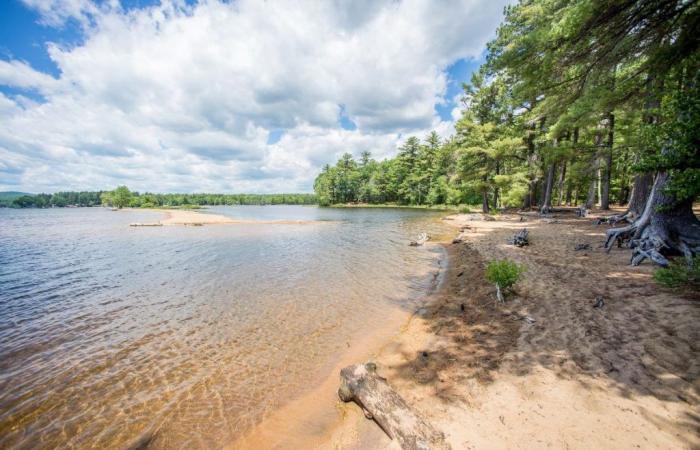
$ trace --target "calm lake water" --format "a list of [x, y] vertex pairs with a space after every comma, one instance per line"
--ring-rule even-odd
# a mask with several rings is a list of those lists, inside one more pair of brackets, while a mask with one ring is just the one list
[[324, 378], [352, 339], [381, 327], [383, 318], [398, 308], [410, 309], [434, 286], [441, 250], [439, 246], [409, 247], [406, 242], [423, 230], [436, 234], [448, 232], [435, 212], [393, 209], [330, 209], [290, 206], [211, 207], [210, 212], [246, 219], [306, 219], [324, 222], [295, 225], [217, 225], [201, 227], [130, 228], [129, 223], [157, 220], [163, 215], [153, 211], [112, 211], [100, 208], [28, 210], [0, 209], [0, 448], [127, 448], [147, 445], [157, 448], [215, 448], [229, 443], [283, 401], [300, 394], [317, 379]]

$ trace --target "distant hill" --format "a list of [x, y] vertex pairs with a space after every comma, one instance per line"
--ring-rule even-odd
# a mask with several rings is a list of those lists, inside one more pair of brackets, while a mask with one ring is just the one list
[[11, 201], [19, 197], [26, 195], [33, 195], [33, 194], [21, 192], [13, 191], [0, 191], [0, 200], [2, 200]]

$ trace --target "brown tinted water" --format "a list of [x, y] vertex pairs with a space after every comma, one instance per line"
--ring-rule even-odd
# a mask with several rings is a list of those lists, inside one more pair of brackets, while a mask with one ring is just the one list
[[321, 382], [357, 341], [388, 326], [397, 311], [410, 310], [434, 284], [440, 252], [438, 247], [411, 248], [406, 243], [423, 230], [439, 235], [444, 229], [433, 212], [390, 209], [327, 209], [288, 207], [215, 207], [214, 212], [247, 219], [319, 220], [326, 223], [295, 225], [229, 225], [198, 227], [129, 228], [128, 223], [158, 219], [159, 212], [92, 209], [0, 210], [0, 448], [102, 447], [215, 448], [230, 444], [268, 414]]

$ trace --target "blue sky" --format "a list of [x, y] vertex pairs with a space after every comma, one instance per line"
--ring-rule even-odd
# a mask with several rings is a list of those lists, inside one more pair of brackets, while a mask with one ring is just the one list
[[408, 135], [424, 135], [434, 128], [445, 138], [451, 134], [461, 86], [482, 63], [485, 45], [499, 21], [503, 3], [457, 0], [436, 9], [428, 0], [345, 2], [327, 8], [310, 1], [294, 7], [281, 2], [273, 5], [244, 0], [233, 3], [160, 2], [137, 0], [94, 3], [88, 0], [5, 0], [0, 3], [0, 115], [0, 190], [49, 191], [63, 189], [104, 189], [123, 182], [139, 190], [249, 192], [310, 191], [316, 171], [346, 151], [356, 154], [369, 149], [377, 158], [390, 157]]

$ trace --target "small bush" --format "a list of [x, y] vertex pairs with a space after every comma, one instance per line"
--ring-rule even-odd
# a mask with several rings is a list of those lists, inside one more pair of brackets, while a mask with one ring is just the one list
[[687, 290], [693, 292], [700, 290], [700, 255], [693, 258], [692, 267], [688, 267], [687, 262], [685, 258], [677, 258], [671, 261], [668, 268], [661, 268], [655, 271], [653, 276], [655, 281], [659, 284], [666, 287], [677, 290]]
[[488, 263], [486, 269], [486, 279], [490, 282], [498, 286], [503, 290], [509, 290], [520, 278], [521, 274], [525, 271], [524, 266], [518, 264], [508, 259], [502, 260], [493, 260]]

